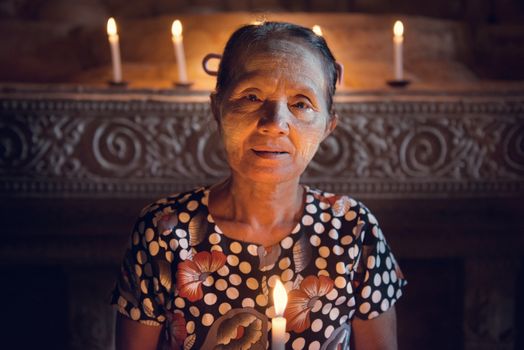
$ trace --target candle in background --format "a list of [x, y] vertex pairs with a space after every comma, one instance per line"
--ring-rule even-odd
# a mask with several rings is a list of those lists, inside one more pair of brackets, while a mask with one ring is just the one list
[[404, 36], [403, 38], [404, 27], [401, 21], [397, 20], [394, 25], [393, 29], [394, 35], [393, 39], [394, 45], [394, 78], [398, 81], [403, 80], [403, 44]]
[[323, 35], [321, 27], [318, 25], [314, 25], [312, 28], [312, 30], [316, 35], [321, 36]]
[[186, 65], [184, 49], [183, 45], [182, 26], [181, 22], [179, 20], [175, 20], [172, 25], [171, 31], [172, 33], [172, 39], [177, 63], [178, 71], [178, 83], [183, 84], [188, 84], [188, 81]]
[[109, 40], [111, 51], [113, 71], [113, 83], [122, 83], [122, 72], [120, 52], [119, 43], [119, 37], [117, 32], [117, 28], [115, 20], [112, 16], [107, 22], [107, 32]]
[[275, 312], [275, 316], [272, 320], [272, 345], [271, 350], [285, 350], [286, 332], [286, 320], [283, 316], [287, 303], [287, 293], [283, 285], [280, 280], [277, 280], [276, 284], [273, 291], [273, 296]]

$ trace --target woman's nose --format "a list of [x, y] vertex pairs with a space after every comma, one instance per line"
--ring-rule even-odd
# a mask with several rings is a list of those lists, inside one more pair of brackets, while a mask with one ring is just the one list
[[267, 102], [263, 112], [258, 124], [259, 131], [266, 134], [287, 135], [289, 134], [289, 111], [286, 103], [274, 102]]

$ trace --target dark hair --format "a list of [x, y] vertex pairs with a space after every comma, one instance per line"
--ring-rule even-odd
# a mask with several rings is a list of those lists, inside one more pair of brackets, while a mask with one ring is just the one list
[[235, 65], [241, 50], [252, 47], [276, 39], [300, 39], [315, 52], [319, 53], [324, 62], [323, 66], [326, 78], [327, 86], [326, 94], [328, 110], [332, 115], [332, 108], [333, 96], [335, 92], [337, 80], [340, 73], [334, 57], [329, 48], [324, 38], [314, 33], [311, 29], [290, 23], [282, 22], [269, 22], [258, 24], [246, 25], [236, 30], [229, 39], [226, 45], [222, 56], [217, 74], [217, 81], [215, 91], [219, 99], [231, 81]]

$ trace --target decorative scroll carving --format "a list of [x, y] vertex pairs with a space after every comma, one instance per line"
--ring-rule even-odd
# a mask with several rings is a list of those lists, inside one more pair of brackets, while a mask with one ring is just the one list
[[[215, 181], [229, 173], [225, 157], [207, 101], [191, 102], [170, 101], [104, 100], [86, 93], [82, 100], [55, 99], [5, 98], [1, 101], [0, 140], [0, 162], [1, 192], [19, 195], [55, 195], [81, 193], [85, 195], [136, 195], [158, 193]], [[340, 117], [338, 128], [324, 142], [303, 177], [303, 181], [320, 185], [330, 190], [380, 196], [421, 192], [438, 194], [447, 193], [480, 194], [491, 191], [510, 194], [524, 190], [524, 96], [513, 96], [506, 101], [504, 96], [470, 98], [466, 104], [459, 96], [422, 101], [414, 95], [412, 101], [405, 98], [388, 102], [367, 101], [359, 102], [339, 100], [337, 106]]]

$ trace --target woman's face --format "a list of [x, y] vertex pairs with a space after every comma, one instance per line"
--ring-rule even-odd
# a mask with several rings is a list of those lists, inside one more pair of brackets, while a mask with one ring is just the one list
[[336, 123], [335, 118], [330, 118], [326, 97], [327, 86], [322, 59], [301, 43], [283, 39], [272, 41], [238, 58], [232, 82], [224, 93], [220, 102], [213, 98], [215, 116], [218, 121], [229, 164], [235, 176], [241, 176], [257, 182], [272, 183], [282, 182], [298, 178], [303, 172], [314, 155], [321, 141], [332, 131]]

